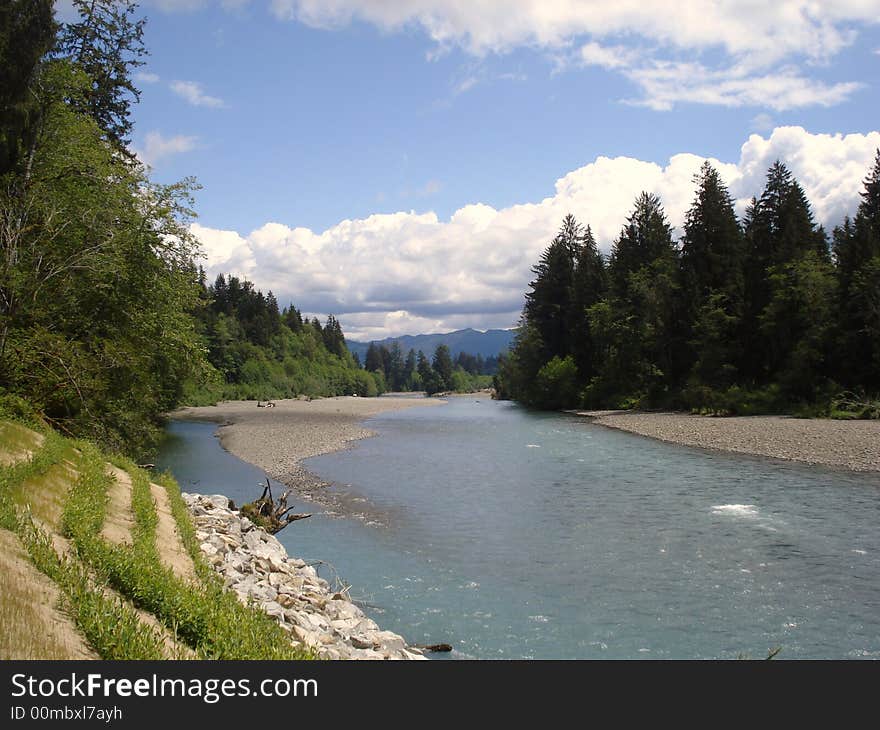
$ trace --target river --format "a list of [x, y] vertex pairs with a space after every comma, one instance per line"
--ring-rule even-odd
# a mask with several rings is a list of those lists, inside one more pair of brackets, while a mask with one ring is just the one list
[[[780, 658], [879, 658], [880, 647], [880, 476], [680, 447], [608, 429], [572, 415], [531, 412], [515, 404], [475, 398], [452, 398], [447, 406], [386, 413], [366, 423], [379, 436], [357, 442], [351, 449], [306, 460], [305, 466], [385, 517], [378, 523], [330, 515], [298, 498], [296, 511], [314, 511], [313, 518], [295, 523], [277, 535], [291, 555], [318, 562], [323, 577], [352, 584], [351, 594], [381, 626], [404, 635], [412, 644], [451, 643], [454, 658], [762, 658], [772, 648], [781, 647]], [[171, 469], [185, 491], [225, 494], [239, 503], [254, 498], [263, 472], [221, 450], [212, 424], [173, 421], [158, 464]]]

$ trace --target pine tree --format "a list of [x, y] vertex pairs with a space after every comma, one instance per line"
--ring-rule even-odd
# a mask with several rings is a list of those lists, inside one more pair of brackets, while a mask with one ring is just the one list
[[453, 364], [449, 348], [444, 344], [439, 344], [435, 351], [432, 364], [433, 370], [437, 373], [443, 390], [453, 390], [453, 382], [452, 378], [453, 372]]
[[70, 59], [88, 75], [91, 83], [90, 91], [85, 98], [82, 111], [91, 115], [119, 151], [128, 155], [127, 146], [132, 128], [130, 117], [130, 104], [139, 100], [140, 92], [135, 86], [131, 77], [132, 70], [144, 64], [143, 57], [148, 54], [143, 43], [144, 18], [134, 20], [137, 4], [128, 0], [72, 0], [80, 17], [79, 21], [65, 26], [61, 36], [61, 53]]
[[605, 342], [604, 347], [614, 353], [612, 358], [603, 364], [603, 374], [609, 390], [620, 392], [637, 392], [651, 400], [660, 398], [672, 375], [679, 340], [676, 329], [679, 318], [676, 310], [678, 270], [678, 254], [659, 197], [643, 192], [636, 200], [634, 209], [613, 248], [609, 266], [609, 304], [614, 318], [605, 318], [603, 326], [612, 328], [597, 335]]
[[39, 71], [41, 59], [48, 53], [54, 44], [56, 31], [51, 0], [9, 0], [0, 5], [0, 114], [0, 176], [16, 168], [34, 142], [40, 110], [35, 98], [32, 87]]
[[587, 383], [595, 374], [597, 365], [595, 357], [588, 313], [590, 308], [601, 300], [605, 291], [605, 264], [592, 233], [591, 229], [588, 225], [580, 241], [575, 260], [575, 269], [573, 279], [572, 308], [569, 322], [571, 350], [580, 378]]
[[565, 218], [558, 234], [544, 252], [538, 263], [532, 270], [536, 277], [530, 284], [531, 290], [526, 295], [525, 314], [529, 321], [539, 332], [543, 346], [541, 357], [545, 363], [555, 356], [566, 357], [571, 351], [571, 315], [573, 308], [575, 263], [580, 249], [583, 231], [570, 213]]
[[[747, 258], [745, 270], [745, 292], [746, 304], [741, 330], [742, 356], [739, 369], [759, 385], [772, 382], [790, 359], [799, 337], [804, 335], [804, 318], [793, 302], [790, 292], [781, 290], [809, 277], [796, 274], [797, 264], [811, 254], [811, 259], [805, 266], [810, 269], [821, 264], [827, 266], [827, 260], [817, 252], [825, 234], [815, 228], [810, 207], [803, 190], [783, 163], [776, 161], [768, 171], [766, 186], [761, 196], [749, 209], [745, 231]], [[802, 298], [800, 306], [808, 306]]]
[[375, 342], [371, 342], [368, 347], [365, 358], [365, 369], [370, 372], [374, 372], [378, 371], [384, 373], [384, 365], [381, 353], [378, 346]]
[[683, 360], [693, 364], [693, 374], [698, 382], [719, 388], [732, 384], [736, 378], [736, 364], [739, 359], [738, 334], [743, 302], [744, 239], [733, 208], [733, 202], [717, 171], [706, 161], [695, 179], [698, 186], [695, 199], [686, 216], [681, 252], [682, 311], [685, 317], [683, 336], [690, 346]]
[[874, 393], [880, 391], [880, 150], [877, 150], [873, 166], [864, 182], [860, 205], [854, 220], [845, 220], [844, 225], [834, 230], [833, 245], [838, 287], [837, 316], [839, 327], [835, 357], [837, 379], [849, 388], [864, 389]]

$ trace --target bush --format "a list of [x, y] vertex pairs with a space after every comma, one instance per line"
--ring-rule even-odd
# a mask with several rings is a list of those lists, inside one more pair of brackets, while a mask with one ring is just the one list
[[563, 359], [557, 356], [541, 367], [535, 378], [534, 391], [535, 402], [530, 404], [539, 407], [549, 409], [559, 409], [572, 406], [577, 404], [577, 368], [571, 355]]

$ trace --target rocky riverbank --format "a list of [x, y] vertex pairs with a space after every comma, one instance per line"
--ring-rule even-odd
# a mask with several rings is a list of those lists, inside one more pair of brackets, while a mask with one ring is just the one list
[[335, 591], [312, 567], [301, 560], [289, 557], [278, 540], [229, 507], [229, 500], [221, 495], [184, 494], [204, 557], [222, 577], [228, 589], [234, 591], [243, 603], [252, 602], [272, 617], [298, 641], [310, 647], [321, 659], [425, 659], [418, 649], [407, 645], [402, 637], [390, 631], [383, 631], [350, 600], [344, 591]]

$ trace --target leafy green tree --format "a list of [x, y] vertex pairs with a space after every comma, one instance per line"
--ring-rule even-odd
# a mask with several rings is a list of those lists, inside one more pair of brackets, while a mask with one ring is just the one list
[[571, 355], [561, 359], [557, 356], [553, 358], [538, 371], [535, 381], [535, 399], [533, 405], [546, 409], [559, 409], [576, 405], [578, 400], [578, 370]]
[[62, 59], [45, 63], [41, 71], [41, 124], [34, 142], [26, 180], [0, 198], [2, 245], [0, 311], [0, 387], [28, 398], [55, 423], [74, 432], [95, 436], [115, 446], [143, 442], [151, 435], [155, 415], [177, 404], [186, 377], [203, 365], [200, 345], [189, 313], [198, 305], [198, 272], [192, 264], [197, 245], [188, 230], [194, 185], [189, 181], [163, 187], [149, 182], [140, 166], [118, 166], [117, 152], [104, 141], [102, 130], [72, 102], [88, 90], [89, 81], [82, 71]]

